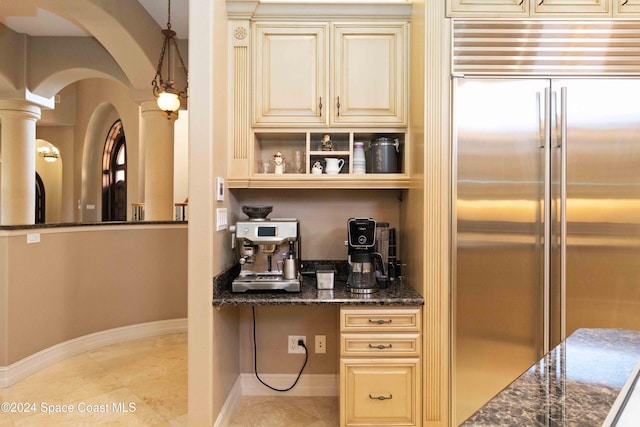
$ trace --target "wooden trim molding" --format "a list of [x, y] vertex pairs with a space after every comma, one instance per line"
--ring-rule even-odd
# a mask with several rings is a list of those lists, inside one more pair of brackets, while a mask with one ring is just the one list
[[445, 2], [427, 1], [425, 5], [425, 101], [425, 147], [424, 184], [425, 188], [424, 207], [425, 216], [424, 261], [424, 292], [425, 304], [424, 329], [424, 372], [423, 377], [424, 395], [423, 417], [426, 425], [449, 425], [449, 402], [450, 342], [449, 301], [450, 275], [450, 150], [450, 95], [451, 51], [450, 20], [445, 18]]

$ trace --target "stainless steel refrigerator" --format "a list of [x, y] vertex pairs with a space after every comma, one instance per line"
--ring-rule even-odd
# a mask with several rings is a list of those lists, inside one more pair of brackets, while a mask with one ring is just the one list
[[453, 171], [454, 175], [452, 313], [453, 344], [452, 377], [454, 424], [461, 422], [576, 329], [584, 327], [640, 329], [640, 80], [630, 79], [458, 78], [453, 82]]

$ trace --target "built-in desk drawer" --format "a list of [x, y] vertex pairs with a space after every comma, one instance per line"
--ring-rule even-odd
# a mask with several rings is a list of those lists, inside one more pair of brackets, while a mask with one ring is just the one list
[[405, 332], [420, 331], [420, 308], [380, 308], [376, 309], [366, 308], [362, 309], [356, 308], [351, 309], [341, 309], [340, 327], [342, 332]]
[[420, 334], [416, 333], [386, 334], [381, 333], [373, 334], [366, 334], [358, 333], [354, 334], [344, 333], [341, 336], [341, 356], [368, 357], [382, 356], [391, 357], [417, 357], [420, 353]]
[[420, 387], [420, 364], [418, 358], [363, 359], [341, 359], [341, 397], [342, 401], [341, 412], [342, 426], [421, 426], [419, 405]]
[[421, 348], [421, 308], [389, 307], [360, 307], [346, 308], [340, 310], [341, 345], [340, 390], [340, 427], [358, 427], [421, 426], [421, 376], [420, 372]]

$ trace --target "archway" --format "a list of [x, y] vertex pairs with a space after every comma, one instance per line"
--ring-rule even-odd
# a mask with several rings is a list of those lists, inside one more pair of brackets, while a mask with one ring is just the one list
[[109, 131], [105, 142], [103, 154], [102, 187], [102, 221], [125, 221], [127, 217], [127, 169], [126, 140], [124, 131], [121, 120], [117, 120], [111, 127]]

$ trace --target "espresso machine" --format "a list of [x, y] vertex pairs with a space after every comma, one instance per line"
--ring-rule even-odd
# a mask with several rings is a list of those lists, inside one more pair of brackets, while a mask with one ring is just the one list
[[230, 227], [230, 231], [235, 234], [235, 248], [238, 261], [240, 265], [240, 273], [232, 282], [232, 292], [243, 292], [251, 290], [267, 291], [272, 290], [282, 290], [290, 292], [299, 292], [301, 288], [302, 277], [299, 269], [301, 245], [298, 220], [294, 218], [267, 219], [267, 215], [271, 212], [272, 206], [243, 206], [243, 212], [249, 216], [249, 220], [239, 221], [234, 225]]
[[386, 276], [384, 276], [384, 263], [380, 253], [375, 252], [376, 238], [376, 221], [370, 218], [350, 218], [347, 223], [348, 233], [348, 250], [350, 270], [347, 284], [351, 293], [364, 294], [374, 293], [382, 284], [382, 280], [386, 285]]

